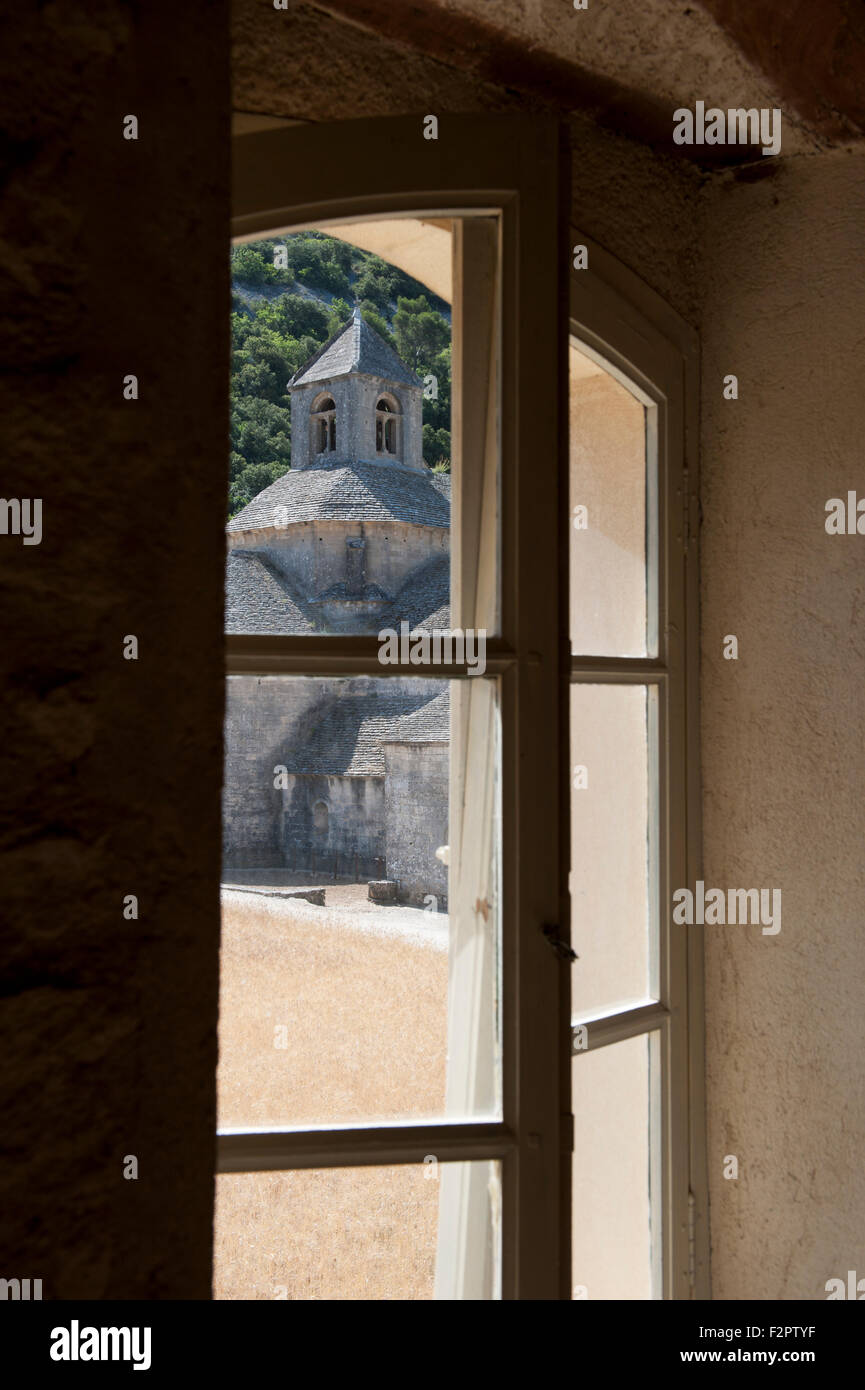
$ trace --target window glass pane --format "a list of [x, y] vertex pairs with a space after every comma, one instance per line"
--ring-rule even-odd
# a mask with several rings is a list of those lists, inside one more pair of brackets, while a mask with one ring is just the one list
[[575, 1148], [573, 1158], [572, 1273], [574, 1298], [597, 1300], [637, 1300], [661, 1298], [660, 1121], [659, 1034], [653, 1033], [575, 1055], [572, 1074], [572, 1102], [575, 1121]]
[[[498, 629], [498, 451], [497, 352], [498, 218], [488, 216], [392, 218], [354, 224], [338, 223], [238, 244], [232, 248], [232, 416], [226, 582], [226, 631], [232, 634], [305, 635], [376, 634], [393, 627]], [[458, 434], [452, 428], [452, 404], [464, 389]], [[455, 264], [462, 267], [457, 303], [452, 306]], [[462, 469], [461, 499], [451, 497], [453, 483]], [[347, 553], [359, 543], [364, 551], [358, 564]]]
[[[450, 582], [451, 339], [451, 222], [410, 219], [297, 231], [232, 247], [232, 413], [225, 626], [229, 633], [298, 635], [378, 632], [401, 623], [447, 625]], [[363, 547], [358, 564], [350, 548]]]
[[[422, 1164], [219, 1175], [216, 1184], [214, 1297], [219, 1300], [361, 1300], [490, 1299], [499, 1297], [500, 1197], [499, 1165], [495, 1162], [441, 1163], [429, 1154]], [[472, 1208], [474, 1219], [471, 1241], [460, 1239], [460, 1212]]]
[[[497, 218], [399, 218], [348, 225], [334, 223], [232, 247], [232, 404], [229, 513], [227, 528], [226, 631], [232, 634], [305, 635], [378, 634], [387, 629], [469, 627], [497, 631], [498, 434], [489, 382], [496, 382], [497, 329], [490, 335], [497, 284]], [[451, 464], [464, 467], [462, 502], [451, 507]], [[461, 388], [455, 370], [465, 387], [459, 439], [452, 433], [451, 407]], [[452, 315], [454, 245], [462, 266], [460, 301]], [[359, 544], [360, 560], [348, 553]]]
[[647, 625], [652, 626], [647, 597], [647, 408], [609, 372], [580, 350], [572, 338], [569, 350], [570, 452], [570, 639], [573, 653], [638, 657], [654, 653], [654, 641], [647, 645]]
[[431, 1117], [490, 1116], [499, 1114], [498, 683], [481, 677], [449, 682], [417, 678], [231, 677], [228, 681], [225, 760], [219, 1083], [219, 1120], [222, 1127], [300, 1126]]
[[570, 883], [573, 947], [579, 958], [572, 966], [572, 1006], [575, 1020], [657, 999], [657, 904], [656, 873], [657, 819], [655, 805], [657, 770], [656, 737], [656, 691], [651, 686], [571, 684], [571, 864]]

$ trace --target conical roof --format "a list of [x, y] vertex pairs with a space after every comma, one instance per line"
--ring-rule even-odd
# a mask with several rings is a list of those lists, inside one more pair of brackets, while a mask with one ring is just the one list
[[403, 363], [399, 356], [362, 317], [359, 308], [355, 308], [352, 319], [325, 343], [289, 381], [289, 387], [301, 386], [355, 373], [364, 373], [398, 383], [420, 387], [421, 383], [415, 373]]

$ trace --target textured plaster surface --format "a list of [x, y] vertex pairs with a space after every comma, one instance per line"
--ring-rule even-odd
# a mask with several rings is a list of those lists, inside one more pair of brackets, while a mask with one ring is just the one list
[[[865, 413], [861, 384], [865, 355], [865, 158], [844, 154], [790, 164], [757, 186], [724, 180], [708, 195], [704, 219], [705, 299], [703, 323], [702, 748], [704, 791], [704, 876], [707, 887], [777, 887], [783, 892], [783, 924], [777, 937], [748, 926], [706, 927], [709, 1156], [714, 1297], [722, 1299], [825, 1299], [825, 1280], [861, 1267], [865, 1242], [865, 1086], [862, 1074], [865, 898], [862, 791], [865, 775], [861, 696], [865, 679], [865, 537], [826, 535], [824, 502], [865, 488], [862, 447]], [[722, 399], [722, 376], [738, 375], [739, 401]], [[722, 660], [723, 637], [739, 636], [739, 660]], [[723, 1159], [738, 1156], [739, 1180], [723, 1179]]]
[[[411, 0], [399, 7], [399, 22], [390, 28], [396, 42], [414, 46], [496, 86], [531, 92], [568, 110], [582, 111], [610, 128], [650, 142], [669, 143], [673, 110], [700, 101], [724, 107], [786, 107], [788, 153], [817, 147], [816, 133], [796, 114], [797, 85], [787, 86], [788, 102], [782, 100], [778, 83], [770, 77], [772, 46], [764, 41], [766, 29], [789, 36], [796, 28], [788, 23], [789, 0], [781, 7], [750, 0], [750, 16], [743, 6], [723, 0], [711, 5], [677, 3], [673, 0], [641, 0], [617, 4], [591, 3], [579, 11], [568, 0]], [[844, 24], [836, 3], [829, 23], [799, 3], [799, 21], [806, 19], [813, 49], [825, 61], [844, 56], [860, 26]], [[358, 25], [389, 32], [382, 20], [395, 14], [388, 0], [324, 0], [323, 8]], [[730, 162], [738, 156], [732, 150], [693, 149], [686, 153], [700, 160]], [[808, 85], [812, 76], [806, 56], [797, 74]], [[855, 84], [849, 82], [841, 89], [845, 98], [856, 102]], [[748, 42], [742, 45], [740, 31], [745, 29]]]
[[[236, 111], [301, 120], [324, 121], [418, 114], [419, 158], [423, 157], [422, 114], [522, 111], [552, 115], [569, 123], [572, 146], [572, 220], [576, 226], [630, 266], [692, 322], [697, 311], [694, 287], [695, 223], [702, 177], [697, 169], [665, 150], [657, 152], [613, 128], [600, 128], [576, 99], [580, 83], [571, 70], [566, 84], [543, 77], [530, 89], [511, 84], [503, 72], [493, 81], [485, 72], [463, 71], [464, 48], [451, 46], [442, 58], [407, 46], [408, 20], [418, 6], [401, 7], [399, 24], [390, 20], [381, 37], [318, 8], [291, 0], [288, 11], [269, 11], [254, 0], [235, 0], [233, 7], [233, 100]], [[525, 68], [526, 47], [516, 49]], [[639, 133], [645, 138], [646, 126], [638, 123]]]
[[[3, 496], [42, 498], [44, 536], [38, 547], [0, 535], [0, 678], [7, 728], [0, 750], [0, 879], [3, 885], [0, 1136], [0, 1269], [5, 1277], [41, 1278], [46, 1299], [208, 1297], [215, 1106], [223, 562], [227, 421], [227, 66], [219, 31], [227, 21], [221, 2], [201, 11], [156, 2], [138, 7], [96, 0], [91, 4], [15, 7], [16, 32], [0, 45], [4, 199], [0, 237], [0, 274], [5, 312], [0, 340], [0, 414], [4, 421]], [[122, 117], [139, 116], [139, 141], [122, 139]], [[123, 376], [138, 375], [139, 400], [123, 401]], [[126, 634], [139, 637], [139, 661], [121, 658]], [[123, 899], [138, 895], [139, 920], [123, 920]], [[127, 1154], [138, 1159], [138, 1181], [122, 1177]]]

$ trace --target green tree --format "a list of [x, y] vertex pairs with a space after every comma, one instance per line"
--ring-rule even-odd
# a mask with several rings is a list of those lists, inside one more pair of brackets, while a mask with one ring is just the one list
[[450, 431], [446, 429], [435, 429], [432, 425], [424, 423], [422, 432], [423, 442], [423, 457], [426, 464], [439, 471], [450, 471], [450, 454], [451, 440]]
[[237, 395], [263, 397], [274, 402], [278, 388], [275, 374], [264, 361], [247, 361], [234, 373], [234, 385]]
[[276, 247], [284, 243], [277, 239], [243, 244], [232, 249], [231, 256], [232, 275], [236, 280], [253, 286], [272, 285], [286, 285], [292, 283], [293, 275], [291, 269], [277, 268], [273, 261]]
[[327, 290], [335, 294], [344, 295], [350, 293], [350, 284], [348, 276], [337, 264], [320, 257], [316, 263], [300, 270], [297, 275], [298, 281], [306, 285]]
[[355, 280], [353, 288], [357, 302], [368, 301], [374, 310], [384, 314], [388, 313], [390, 305], [390, 287], [388, 282], [373, 266], [368, 264], [362, 270]]
[[418, 369], [422, 380], [426, 383], [428, 377], [434, 378], [434, 387], [425, 385], [423, 408], [423, 422], [441, 430], [450, 431], [451, 407], [451, 349], [450, 344], [428, 362]]
[[266, 283], [266, 267], [264, 259], [260, 251], [250, 244], [245, 244], [232, 248], [231, 256], [231, 270], [233, 278], [251, 285], [260, 285]]
[[351, 316], [352, 310], [344, 298], [335, 298], [331, 303], [328, 314], [328, 337], [333, 336], [347, 323]]
[[368, 301], [364, 301], [361, 305], [361, 314], [365, 322], [369, 323], [392, 348], [396, 349], [396, 343], [385, 319], [377, 313], [373, 305]]
[[432, 362], [449, 344], [449, 331], [447, 323], [438, 312], [432, 309], [425, 295], [412, 299], [399, 296], [397, 309], [393, 318], [393, 329], [398, 351], [403, 360], [420, 373], [421, 368], [432, 370]]
[[297, 338], [309, 335], [319, 343], [327, 337], [327, 312], [316, 300], [297, 295], [285, 294], [262, 305], [257, 314], [257, 321], [264, 327], [271, 328], [280, 335]]
[[249, 465], [239, 472], [230, 482], [229, 495], [229, 508], [230, 516], [234, 515], [244, 507], [258, 494], [287, 471], [283, 465], [278, 462]]

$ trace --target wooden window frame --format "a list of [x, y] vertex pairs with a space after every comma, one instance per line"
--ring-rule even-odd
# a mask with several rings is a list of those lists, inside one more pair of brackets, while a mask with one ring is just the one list
[[[576, 226], [570, 228], [570, 246], [586, 246], [588, 267], [571, 273], [569, 336], [642, 401], [646, 409], [647, 471], [647, 657], [633, 658], [569, 654], [567, 683], [642, 685], [657, 692], [656, 728], [650, 730], [650, 755], [657, 767], [657, 835], [655, 884], [650, 884], [658, 929], [658, 1002], [585, 1021], [588, 1050], [656, 1032], [660, 1037], [661, 1172], [656, 1177], [661, 1200], [660, 1247], [660, 1296], [670, 1300], [704, 1299], [710, 1296], [708, 1193], [706, 1162], [703, 949], [703, 929], [675, 927], [671, 918], [672, 892], [700, 877], [701, 839], [699, 744], [699, 469], [698, 446], [699, 356], [697, 334], [658, 295]], [[583, 1053], [576, 1050], [581, 1019], [572, 1020], [575, 1066]]]
[[[569, 969], [553, 946], [570, 940], [568, 694], [572, 679], [656, 684], [661, 702], [659, 756], [664, 834], [661, 890], [695, 880], [699, 861], [699, 793], [696, 620], [696, 446], [697, 356], [694, 334], [637, 278], [568, 224], [568, 156], [560, 127], [539, 117], [442, 115], [437, 140], [425, 141], [422, 116], [286, 127], [235, 135], [233, 236], [248, 240], [324, 223], [403, 215], [497, 215], [500, 224], [496, 380], [489, 370], [490, 327], [469, 313], [472, 276], [456, 273], [454, 296], [463, 295], [463, 407], [472, 397], [483, 405], [454, 420], [465, 458], [490, 447], [490, 402], [497, 400], [499, 626], [487, 643], [487, 674], [498, 677], [501, 725], [502, 873], [502, 1120], [221, 1132], [216, 1166], [221, 1173], [403, 1163], [496, 1160], [501, 1164], [501, 1296], [505, 1299], [571, 1299], [571, 1026]], [[568, 332], [652, 398], [658, 425], [658, 655], [644, 660], [571, 658], [568, 631]], [[664, 1298], [708, 1297], [702, 1030], [702, 944], [698, 931], [673, 943], [664, 909], [660, 1004], [589, 1025], [589, 1048], [659, 1028], [664, 1054], [663, 1126]], [[226, 639], [226, 674], [328, 676], [402, 674], [379, 664], [375, 637], [230, 637]], [[467, 550], [452, 557], [453, 591], [478, 593], [477, 559]], [[571, 271], [570, 247], [579, 242], [589, 247], [589, 270]], [[479, 250], [479, 239], [463, 235], [457, 258], [464, 267]], [[485, 506], [467, 471], [460, 505]], [[373, 170], [366, 153], [385, 144], [391, 153], [385, 169]], [[466, 676], [465, 665], [431, 669], [434, 679]]]
[[[466, 344], [464, 401], [478, 401], [459, 424], [468, 458], [476, 438], [487, 449], [490, 391], [498, 396], [499, 554], [509, 557], [499, 576], [500, 625], [487, 644], [486, 673], [499, 678], [501, 728], [502, 868], [502, 1120], [224, 1133], [217, 1139], [219, 1172], [422, 1162], [432, 1152], [442, 1162], [493, 1159], [501, 1163], [501, 1295], [507, 1299], [552, 1299], [569, 1297], [569, 1228], [567, 1210], [570, 1125], [562, 1102], [569, 1073], [568, 973], [543, 932], [550, 922], [566, 933], [566, 841], [560, 821], [559, 762], [567, 715], [560, 703], [561, 632], [566, 579], [556, 547], [566, 419], [566, 378], [562, 370], [567, 280], [563, 235], [563, 146], [559, 126], [548, 120], [506, 116], [440, 117], [437, 141], [424, 140], [422, 116], [263, 131], [235, 137], [233, 235], [248, 239], [333, 221], [401, 215], [449, 216], [496, 215], [500, 224], [499, 351], [495, 374]], [[227, 637], [227, 674], [400, 675], [399, 667], [381, 668], [376, 637]], [[470, 554], [456, 560], [460, 591], [478, 588]], [[542, 396], [555, 404], [540, 423], [524, 404]], [[367, 150], [386, 146], [391, 154], [385, 169], [372, 169]], [[430, 669], [434, 679], [465, 676], [468, 668], [457, 664]], [[467, 334], [488, 331], [463, 313]], [[538, 458], [548, 460], [549, 474], [539, 488]], [[477, 374], [483, 389], [470, 391], [468, 375]], [[470, 297], [472, 276], [459, 279]], [[470, 236], [463, 255], [475, 253]]]

